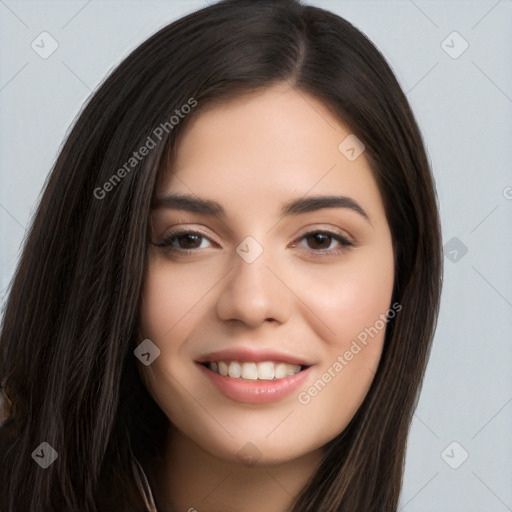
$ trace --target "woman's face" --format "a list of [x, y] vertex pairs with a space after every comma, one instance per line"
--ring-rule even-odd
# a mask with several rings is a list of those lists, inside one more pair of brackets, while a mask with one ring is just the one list
[[161, 176], [157, 191], [160, 203], [153, 211], [149, 262], [143, 295], [141, 331], [161, 352], [149, 366], [139, 365], [146, 387], [177, 430], [206, 452], [225, 461], [273, 463], [289, 461], [316, 451], [343, 431], [363, 401], [379, 364], [394, 281], [392, 241], [380, 194], [361, 148], [349, 137], [350, 131], [320, 102], [305, 93], [280, 85], [201, 113], [183, 132], [172, 168]]

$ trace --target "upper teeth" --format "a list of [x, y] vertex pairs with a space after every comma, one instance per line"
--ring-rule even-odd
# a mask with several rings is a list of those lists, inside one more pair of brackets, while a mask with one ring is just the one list
[[221, 375], [233, 378], [239, 378], [251, 380], [268, 380], [279, 379], [296, 374], [302, 369], [300, 365], [269, 361], [261, 362], [242, 362], [232, 361], [228, 362], [222, 361], [208, 363], [208, 367], [213, 371]]

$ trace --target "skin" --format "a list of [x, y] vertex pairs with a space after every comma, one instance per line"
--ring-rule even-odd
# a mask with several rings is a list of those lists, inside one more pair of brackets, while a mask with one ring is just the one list
[[[178, 253], [180, 247], [191, 247], [191, 238], [173, 239], [174, 250], [149, 245], [149, 262], [143, 295], [141, 333], [162, 351], [150, 366], [138, 366], [146, 387], [172, 423], [161, 464], [151, 472], [157, 504], [164, 510], [222, 512], [285, 512], [321, 462], [324, 445], [343, 431], [363, 401], [379, 363], [383, 346], [385, 326], [305, 405], [298, 400], [298, 391], [307, 391], [349, 348], [358, 335], [390, 309], [394, 277], [392, 240], [379, 191], [364, 154], [350, 162], [337, 147], [351, 133], [322, 102], [283, 83], [228, 102], [199, 114], [181, 135], [175, 159], [158, 182], [157, 195], [186, 194], [220, 203], [227, 213], [223, 220], [208, 214], [165, 208], [152, 211], [152, 242], [159, 243], [176, 227], [199, 232], [207, 238], [193, 238], [190, 254]], [[233, 346], [269, 347], [304, 358], [313, 366], [306, 385], [277, 402], [262, 404], [241, 403], [224, 396], [194, 363], [201, 355]], [[370, 220], [350, 208], [333, 207], [282, 217], [281, 205], [290, 200], [327, 195], [348, 196], [364, 209]], [[248, 235], [254, 238], [264, 251], [249, 264], [235, 250]], [[256, 447], [257, 465], [245, 465], [236, 454], [249, 442]], [[354, 246], [343, 246], [333, 238], [304, 237], [306, 233], [327, 231], [347, 237]]]

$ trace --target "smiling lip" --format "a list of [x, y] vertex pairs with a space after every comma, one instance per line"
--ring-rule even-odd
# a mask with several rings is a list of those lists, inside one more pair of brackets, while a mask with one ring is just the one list
[[197, 363], [198, 367], [225, 396], [235, 401], [245, 403], [268, 403], [277, 401], [285, 397], [303, 385], [310, 375], [311, 366], [306, 368], [294, 375], [269, 381], [259, 380], [248, 380], [240, 378], [233, 378], [221, 375], [209, 369], [201, 363]]
[[[254, 349], [246, 347], [234, 347], [210, 353], [196, 361], [199, 368], [224, 395], [235, 401], [245, 403], [268, 403], [277, 401], [285, 397], [302, 386], [311, 374], [311, 362], [293, 355], [287, 354], [270, 349]], [[250, 380], [225, 376], [218, 374], [206, 367], [205, 363], [219, 361], [258, 362], [269, 361], [300, 365], [303, 369], [295, 375], [273, 380]]]

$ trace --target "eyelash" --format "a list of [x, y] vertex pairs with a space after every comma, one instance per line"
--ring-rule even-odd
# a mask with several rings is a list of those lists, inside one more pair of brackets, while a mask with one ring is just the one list
[[[344, 236], [328, 230], [314, 230], [304, 234], [297, 240], [301, 241], [315, 235], [322, 235], [337, 241], [341, 246], [337, 249], [309, 249], [317, 256], [325, 256], [342, 254], [351, 247], [354, 247], [354, 243]], [[156, 243], [151, 243], [155, 246], [164, 250], [169, 253], [177, 253], [183, 255], [189, 255], [200, 250], [200, 248], [186, 249], [172, 246], [173, 242], [183, 236], [190, 235], [198, 236], [206, 239], [211, 243], [215, 243], [205, 235], [197, 231], [189, 230], [178, 230], [170, 233], [162, 242]], [[294, 248], [297, 242], [294, 242]]]

